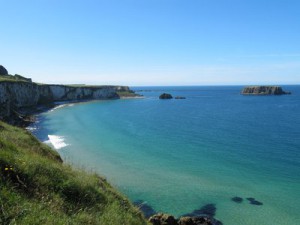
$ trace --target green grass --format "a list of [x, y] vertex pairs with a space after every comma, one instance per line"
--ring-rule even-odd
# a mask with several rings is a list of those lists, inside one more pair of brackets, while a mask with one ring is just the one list
[[6, 81], [13, 82], [32, 82], [29, 79], [17, 74], [13, 75], [0, 75], [0, 82]]
[[69, 224], [92, 224], [115, 225], [119, 224], [138, 225], [147, 223], [140, 211], [133, 206], [129, 201], [98, 175], [75, 169], [70, 166], [63, 163], [62, 162], [57, 152], [40, 142], [26, 130], [8, 125], [0, 121], [0, 224], [44, 224], [60, 224], [64, 225]]

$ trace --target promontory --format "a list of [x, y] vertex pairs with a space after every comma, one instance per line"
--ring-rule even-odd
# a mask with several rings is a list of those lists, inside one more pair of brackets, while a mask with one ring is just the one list
[[117, 99], [123, 97], [134, 97], [139, 96], [126, 86], [100, 85], [95, 86], [85, 85], [70, 85], [48, 84], [41, 84], [33, 82], [30, 78], [26, 78], [19, 75], [8, 75], [7, 70], [3, 67], [1, 67], [2, 73], [0, 76], [0, 119], [15, 125], [21, 117], [28, 112], [32, 113], [36, 109], [42, 106], [48, 106], [56, 102], [69, 101], [80, 101], [104, 99]]

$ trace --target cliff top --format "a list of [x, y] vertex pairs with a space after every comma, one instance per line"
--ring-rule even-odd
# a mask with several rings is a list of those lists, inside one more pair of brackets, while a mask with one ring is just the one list
[[0, 75], [0, 82], [23, 82], [34, 83], [38, 85], [46, 85], [61, 86], [70, 87], [87, 88], [93, 88], [110, 87], [118, 87], [118, 85], [95, 85], [77, 84], [51, 84], [39, 83], [33, 82], [31, 78], [27, 78], [23, 76], [17, 74], [13, 75], [7, 74], [9, 75]]
[[29, 78], [27, 78], [17, 74], [13, 75], [9, 75], [10, 74], [6, 75], [0, 75], [0, 82], [8, 81], [9, 82], [31, 82], [33, 81]]

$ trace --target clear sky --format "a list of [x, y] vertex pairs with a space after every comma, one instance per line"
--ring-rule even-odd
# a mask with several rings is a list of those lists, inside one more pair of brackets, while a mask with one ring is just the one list
[[35, 82], [56, 83], [116, 84], [129, 85], [209, 85], [232, 84], [300, 84], [300, 0], [294, 0], [102, 0], [0, 0], [1, 17], [0, 22], [0, 64], [6, 67], [11, 74], [19, 74], [33, 78]]

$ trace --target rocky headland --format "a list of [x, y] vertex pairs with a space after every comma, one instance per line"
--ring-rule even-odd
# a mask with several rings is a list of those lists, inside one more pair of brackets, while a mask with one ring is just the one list
[[23, 77], [19, 75], [7, 75], [7, 70], [1, 65], [0, 84], [0, 120], [8, 122], [12, 124], [17, 124], [24, 120], [25, 114], [30, 114], [38, 108], [42, 106], [51, 107], [55, 102], [70, 101], [81, 101], [107, 99], [117, 99], [124, 96], [129, 97], [133, 97], [138, 96], [127, 86], [120, 86], [104, 85], [98, 86], [76, 85], [39, 84], [31, 81], [31, 79]]
[[246, 95], [280, 95], [291, 94], [291, 92], [289, 92], [283, 91], [282, 87], [278, 86], [247, 86], [242, 90], [241, 94]]

